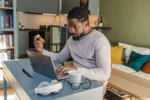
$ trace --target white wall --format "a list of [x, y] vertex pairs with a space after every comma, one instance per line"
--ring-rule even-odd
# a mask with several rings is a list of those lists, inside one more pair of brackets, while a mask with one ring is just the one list
[[[94, 23], [97, 22], [98, 16], [99, 15], [90, 15], [89, 17], [89, 21], [91, 26], [94, 26]], [[67, 14], [63, 15], [61, 15], [61, 24], [64, 25], [62, 24], [67, 24]]]
[[55, 25], [56, 21], [56, 20], [55, 16], [57, 15], [44, 15], [30, 14], [25, 14], [21, 12], [18, 12], [18, 17], [19, 21], [18, 22], [22, 24], [22, 26], [23, 24], [25, 28], [39, 29], [39, 26], [42, 25], [47, 25], [51, 24]]
[[[54, 25], [62, 25], [67, 24], [67, 17], [66, 13], [65, 15], [59, 15], [61, 16], [57, 15], [46, 15], [30, 14], [25, 14], [21, 12], [18, 12], [18, 19], [19, 19], [18, 23], [22, 23], [20, 24], [24, 25], [24, 28], [37, 29], [39, 29], [39, 26], [42, 25], [46, 25], [48, 26], [49, 24]], [[94, 26], [94, 22], [97, 21], [97, 17], [99, 16], [95, 15], [90, 15], [90, 18], [89, 16], [91, 26]]]

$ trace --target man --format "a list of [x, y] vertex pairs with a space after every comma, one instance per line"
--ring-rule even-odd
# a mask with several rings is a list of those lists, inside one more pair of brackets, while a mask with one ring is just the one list
[[110, 49], [110, 45], [108, 40], [107, 39], [103, 34], [96, 30], [91, 28], [89, 24], [88, 12], [85, 8], [79, 7], [74, 7], [68, 14], [68, 15], [67, 19], [70, 33], [72, 33], [72, 35], [68, 40], [65, 46], [60, 53], [54, 53], [47, 51], [43, 49], [43, 42], [39, 41], [35, 39], [35, 44], [36, 50], [40, 53], [44, 55], [50, 56], [52, 60], [56, 61], [57, 62], [62, 63], [67, 60], [71, 57], [73, 58], [73, 66], [65, 66], [59, 67], [56, 71], [59, 73], [66, 73], [71, 70], [79, 70], [82, 74], [84, 76], [92, 80], [96, 80], [101, 82], [102, 83], [106, 83], [109, 77], [110, 77], [111, 69]]

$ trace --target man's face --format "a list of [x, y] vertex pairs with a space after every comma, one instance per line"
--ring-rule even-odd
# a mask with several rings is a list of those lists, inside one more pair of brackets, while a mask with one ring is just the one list
[[72, 33], [74, 41], [75, 40], [77, 40], [84, 35], [84, 32], [85, 28], [84, 30], [85, 26], [85, 22], [80, 22], [76, 19], [68, 19], [69, 32]]

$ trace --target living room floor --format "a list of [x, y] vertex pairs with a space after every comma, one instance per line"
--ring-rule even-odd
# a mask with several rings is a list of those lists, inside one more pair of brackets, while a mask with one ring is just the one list
[[[14, 94], [13, 90], [10, 88], [8, 88], [7, 91], [8, 96], [8, 100], [16, 100]], [[4, 100], [4, 92], [3, 88], [0, 88], [0, 100]], [[0, 84], [4, 83], [3, 82], [3, 73], [1, 68], [0, 70]]]
[[[8, 96], [8, 100], [16, 100], [15, 97], [13, 90], [10, 88], [7, 89]], [[0, 89], [0, 100], [4, 100], [4, 94], [3, 96], [4, 92], [3, 89]]]

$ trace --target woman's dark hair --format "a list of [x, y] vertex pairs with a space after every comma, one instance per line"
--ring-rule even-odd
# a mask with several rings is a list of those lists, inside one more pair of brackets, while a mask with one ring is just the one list
[[81, 22], [88, 21], [89, 19], [89, 17], [88, 17], [90, 13], [90, 11], [82, 7], [75, 7], [69, 11], [67, 18], [70, 19], [76, 19]]

